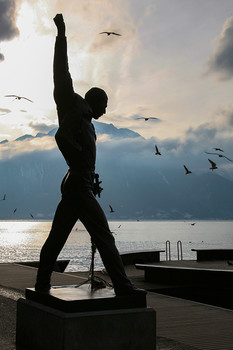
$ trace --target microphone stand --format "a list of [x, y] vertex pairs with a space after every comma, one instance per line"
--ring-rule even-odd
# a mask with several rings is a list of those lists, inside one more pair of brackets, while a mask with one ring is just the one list
[[[84, 284], [89, 283], [90, 283], [92, 291], [96, 289], [106, 288], [106, 286], [112, 287], [112, 285], [103, 279], [94, 275], [94, 264], [95, 254], [97, 249], [95, 244], [91, 238], [91, 262], [89, 270], [88, 279], [82, 283], [77, 286], [78, 287]], [[95, 179], [94, 186], [94, 191], [95, 197], [97, 194], [100, 199], [100, 195], [103, 189], [100, 185], [102, 182], [103, 181], [99, 181], [99, 174], [95, 174], [94, 181]]]

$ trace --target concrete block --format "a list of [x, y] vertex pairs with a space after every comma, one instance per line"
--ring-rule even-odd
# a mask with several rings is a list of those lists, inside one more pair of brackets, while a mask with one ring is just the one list
[[92, 311], [84, 312], [67, 313], [30, 300], [21, 298], [17, 303], [16, 345], [24, 349], [31, 350], [132, 350], [156, 350], [156, 313], [154, 309], [150, 308], [121, 309], [117, 310]]
[[146, 250], [142, 251], [122, 252], [120, 254], [122, 261], [124, 265], [134, 265], [137, 263], [146, 263], [159, 262], [160, 260], [160, 253], [162, 252], [166, 252], [163, 250]]

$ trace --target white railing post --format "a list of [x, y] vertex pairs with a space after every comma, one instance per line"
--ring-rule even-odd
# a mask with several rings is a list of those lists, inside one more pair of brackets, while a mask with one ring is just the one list
[[183, 260], [183, 254], [182, 247], [182, 243], [179, 239], [179, 241], [177, 241], [177, 250], [178, 260]]
[[166, 242], [166, 261], [171, 260], [171, 249], [170, 242], [168, 239]]

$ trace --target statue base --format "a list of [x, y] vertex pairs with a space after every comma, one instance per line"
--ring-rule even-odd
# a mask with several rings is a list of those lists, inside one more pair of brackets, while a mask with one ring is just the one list
[[106, 310], [124, 309], [142, 307], [146, 307], [146, 295], [141, 295], [117, 297], [115, 296], [114, 289], [109, 287], [92, 290], [90, 283], [79, 286], [74, 285], [58, 286], [54, 286], [51, 288], [49, 293], [37, 293], [34, 288], [27, 288], [25, 294], [26, 298], [31, 300], [67, 313], [72, 312], [101, 311]]
[[50, 294], [36, 293], [33, 287], [26, 290], [26, 299], [20, 298], [17, 303], [17, 313], [16, 342], [17, 346], [28, 349], [39, 350], [88, 350], [119, 350], [123, 349], [132, 350], [151, 350], [156, 348], [156, 314], [154, 310], [146, 307], [146, 296], [134, 297], [130, 296], [120, 297], [116, 297], [113, 290], [106, 288], [100, 290], [92, 291], [89, 285], [83, 285], [79, 287], [73, 286], [58, 286], [52, 288]]

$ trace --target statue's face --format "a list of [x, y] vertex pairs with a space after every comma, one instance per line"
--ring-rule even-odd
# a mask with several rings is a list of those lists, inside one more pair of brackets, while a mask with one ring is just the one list
[[93, 118], [95, 119], [99, 119], [102, 115], [106, 113], [107, 103], [107, 99], [102, 99], [95, 103], [91, 106], [93, 111]]

